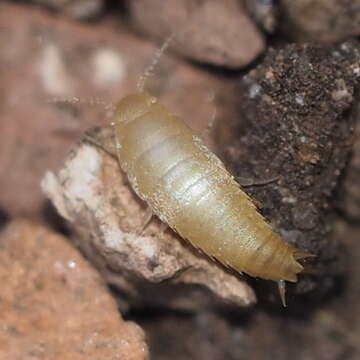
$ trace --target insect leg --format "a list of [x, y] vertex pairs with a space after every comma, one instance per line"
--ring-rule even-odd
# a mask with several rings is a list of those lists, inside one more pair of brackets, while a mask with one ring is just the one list
[[282, 303], [285, 308], [286, 306], [286, 287], [285, 280], [278, 280], [277, 282], [280, 296], [281, 300]]
[[113, 157], [117, 157], [116, 145], [113, 126], [109, 125], [111, 126], [107, 126], [99, 128], [100, 127], [93, 128], [85, 132], [83, 136], [82, 141], [97, 147], [101, 149]]
[[142, 224], [137, 232], [137, 235], [141, 236], [147, 227], [150, 223], [152, 219], [153, 215], [153, 213], [149, 206], [146, 210], [145, 215], [143, 220], [143, 224]]
[[169, 227], [170, 226], [166, 223], [164, 222], [161, 222], [160, 227], [158, 234], [159, 239], [163, 240], [165, 235], [165, 233]]
[[252, 178], [242, 177], [236, 177], [237, 182], [243, 187], [261, 186], [275, 182], [280, 178], [278, 176], [276, 177], [261, 180], [257, 180]]
[[163, 222], [162, 221], [160, 228], [159, 236], [160, 234], [161, 238], [169, 227], [168, 224], [167, 224]]
[[212, 114], [208, 123], [204, 131], [204, 136], [210, 136], [210, 134], [211, 132], [217, 117], [217, 108], [215, 103], [214, 105], [215, 96], [215, 92], [213, 91], [212, 90], [210, 94], [208, 97], [208, 102], [213, 104], [214, 106], [214, 108]]

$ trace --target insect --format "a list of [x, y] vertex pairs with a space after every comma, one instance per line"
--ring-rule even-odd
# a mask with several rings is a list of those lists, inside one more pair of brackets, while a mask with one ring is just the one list
[[[152, 213], [195, 247], [201, 249], [204, 253], [239, 272], [252, 276], [277, 281], [282, 301], [285, 307], [285, 281], [296, 282], [298, 274], [304, 269], [298, 260], [313, 256], [296, 248], [287, 243], [275, 232], [258, 211], [253, 202], [227, 170], [221, 160], [207, 148], [201, 139], [178, 117], [158, 102], [156, 98], [144, 92], [145, 79], [155, 65], [156, 59], [138, 83], [138, 92], [125, 97], [117, 104], [112, 125], [114, 127], [118, 160], [122, 169], [127, 175], [130, 183], [137, 195], [147, 203]], [[165, 42], [159, 53], [160, 55], [168, 44]]]

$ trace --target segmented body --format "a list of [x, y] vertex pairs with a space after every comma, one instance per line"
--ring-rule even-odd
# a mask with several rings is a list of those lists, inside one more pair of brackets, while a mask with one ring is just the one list
[[118, 155], [121, 167], [125, 171], [134, 190], [150, 207], [157, 216], [183, 237], [210, 256], [240, 272], [265, 279], [297, 281], [297, 274], [304, 269], [297, 260], [308, 256], [287, 243], [274, 231], [257, 210], [250, 198], [242, 191], [239, 185], [225, 168], [223, 164], [203, 143], [182, 120], [171, 113], [154, 98], [144, 93], [137, 93], [124, 98], [117, 106], [114, 121]]

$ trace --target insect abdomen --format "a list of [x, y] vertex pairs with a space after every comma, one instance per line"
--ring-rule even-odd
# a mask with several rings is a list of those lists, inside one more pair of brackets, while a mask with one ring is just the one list
[[194, 245], [221, 262], [241, 272], [267, 279], [296, 281], [296, 276], [303, 268], [296, 260], [297, 250], [289, 245], [276, 234], [258, 212], [251, 200], [240, 188], [218, 158], [205, 147], [202, 143], [182, 121], [168, 111], [153, 98], [145, 94], [134, 94], [123, 99], [117, 107], [115, 123], [120, 165], [127, 174], [134, 189], [141, 198], [146, 201], [156, 215]]

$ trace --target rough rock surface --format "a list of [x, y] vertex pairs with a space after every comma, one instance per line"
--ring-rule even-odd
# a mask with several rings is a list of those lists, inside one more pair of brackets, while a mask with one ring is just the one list
[[[217, 299], [241, 306], [249, 306], [255, 302], [254, 293], [246, 283], [237, 276], [228, 272], [214, 262], [204, 257], [178, 237], [171, 230], [161, 231], [161, 222], [154, 220], [141, 235], [137, 234], [146, 215], [146, 206], [134, 193], [128, 183], [126, 177], [120, 170], [116, 159], [92, 145], [82, 143], [70, 156], [59, 174], [48, 173], [43, 180], [42, 187], [55, 205], [60, 214], [68, 220], [79, 235], [79, 245], [87, 255], [102, 271], [109, 282], [117, 286], [127, 297], [130, 304], [139, 306], [149, 305], [180, 309], [197, 309], [219, 304]], [[206, 288], [216, 295], [210, 296]], [[189, 283], [193, 286], [183, 286]]]
[[[0, 131], [1, 135], [0, 148], [0, 209], [11, 216], [22, 215], [38, 217], [43, 210], [45, 200], [38, 183], [46, 170], [58, 168], [72, 145], [89, 127], [109, 123], [113, 103], [130, 92], [135, 91], [137, 80], [151, 62], [157, 47], [132, 35], [126, 27], [110, 19], [105, 19], [93, 25], [71, 22], [31, 6], [20, 6], [0, 1]], [[223, 85], [221, 81], [208, 73], [192, 67], [164, 55], [153, 77], [148, 78], [147, 89], [180, 114], [195, 128], [203, 128], [213, 113], [215, 106], [211, 99]]]
[[170, 47], [177, 53], [196, 61], [233, 68], [243, 67], [256, 58], [265, 48], [263, 37], [247, 14], [242, 2], [235, 0], [225, 0], [221, 1], [213, 0], [201, 0], [169, 1], [155, 0], [151, 1], [143, 0], [131, 0], [128, 4], [137, 27], [145, 34], [155, 37], [158, 41], [163, 42], [171, 34], [175, 33], [176, 35]]
[[302, 276], [296, 288], [298, 292], [306, 292], [315, 287], [320, 291], [333, 287], [333, 276], [343, 273], [345, 263], [341, 243], [331, 237], [331, 230], [334, 219], [333, 191], [346, 164], [352, 146], [354, 118], [351, 112], [356, 112], [356, 107], [350, 108], [357, 101], [354, 93], [360, 78], [360, 47], [358, 43], [349, 41], [333, 49], [326, 49], [305, 45], [301, 46], [289, 45], [278, 51], [270, 51], [264, 62], [252, 71], [241, 81], [239, 119], [236, 120], [233, 128], [226, 127], [218, 144], [227, 144], [224, 155], [240, 182], [245, 178], [260, 182], [260, 186], [250, 186], [245, 190], [257, 200], [263, 213], [286, 240], [299, 248], [317, 255], [313, 261], [308, 261], [309, 274]]
[[62, 236], [52, 233], [44, 227], [24, 220], [16, 220], [6, 227], [1, 234], [0, 263], [1, 295], [0, 317], [1, 321], [0, 336], [0, 359], [37, 359], [60, 360], [103, 359], [144, 360], [149, 358], [143, 331], [135, 323], [123, 321], [118, 312], [116, 303], [109, 294], [100, 277], [81, 256]]
[[318, 41], [328, 43], [341, 41], [360, 34], [360, 0], [280, 0], [280, 4], [283, 14], [283, 21], [282, 25], [297, 41]]

